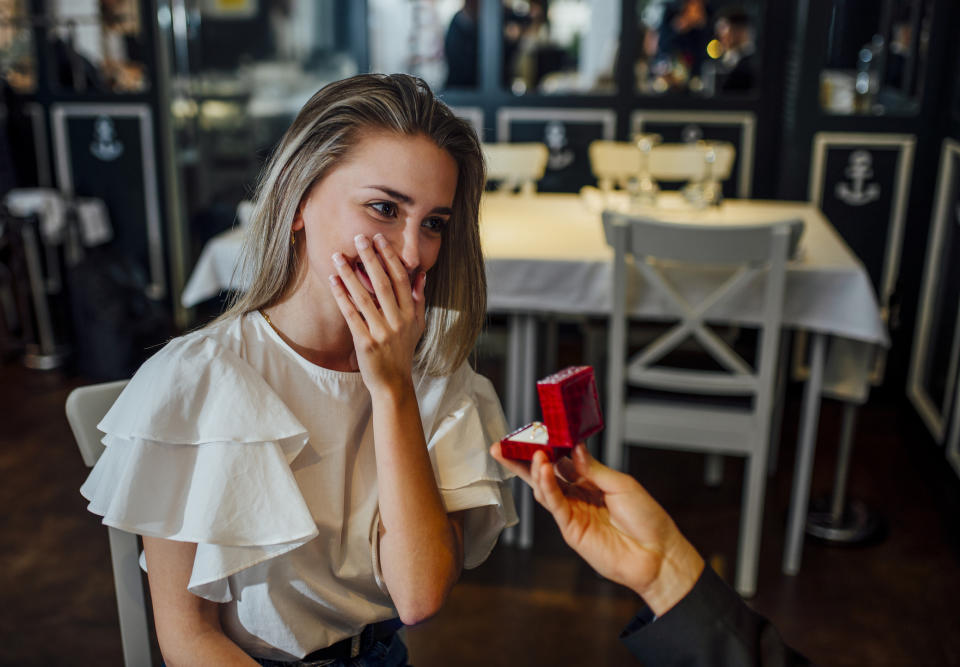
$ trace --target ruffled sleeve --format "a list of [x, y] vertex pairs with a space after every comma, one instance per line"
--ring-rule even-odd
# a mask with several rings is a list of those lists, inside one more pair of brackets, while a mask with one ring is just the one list
[[233, 599], [226, 577], [297, 547], [318, 535], [316, 526], [289, 465], [308, 442], [308, 433], [263, 378], [232, 350], [199, 333], [174, 340], [142, 366], [99, 425], [106, 449], [81, 489], [91, 512], [103, 516], [103, 523], [128, 532], [199, 544], [188, 589], [200, 596], [220, 603]]
[[508, 431], [498, 398], [491, 383], [465, 364], [443, 382], [434, 383], [420, 398], [422, 407], [436, 406], [436, 410], [425, 410], [424, 426], [429, 450], [436, 478], [447, 512], [464, 511], [464, 567], [469, 568], [478, 566], [489, 556], [501, 531], [506, 527], [517, 523], [517, 516], [507, 480], [515, 475], [503, 469], [489, 454], [489, 445]]

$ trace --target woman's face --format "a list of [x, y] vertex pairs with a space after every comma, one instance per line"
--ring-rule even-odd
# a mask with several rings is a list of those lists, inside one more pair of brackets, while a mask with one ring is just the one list
[[440, 250], [443, 229], [450, 221], [458, 177], [457, 164], [450, 154], [422, 135], [402, 135], [385, 131], [373, 131], [363, 134], [341, 163], [332, 169], [308, 191], [293, 225], [294, 230], [304, 229], [308, 271], [325, 285], [329, 276], [336, 273], [332, 258], [333, 253], [340, 251], [356, 271], [361, 282], [372, 294], [373, 288], [359, 259], [354, 237], [361, 234], [372, 240], [375, 234], [383, 234], [399, 255], [407, 269], [412, 285], [419, 271], [426, 272], [435, 264]]

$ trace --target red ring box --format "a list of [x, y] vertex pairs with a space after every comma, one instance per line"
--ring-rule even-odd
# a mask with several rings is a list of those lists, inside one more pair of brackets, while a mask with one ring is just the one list
[[593, 368], [588, 366], [571, 366], [538, 381], [537, 388], [544, 422], [533, 422], [514, 431], [501, 440], [501, 451], [505, 457], [517, 460], [531, 460], [535, 451], [544, 451], [551, 462], [570, 454], [576, 444], [583, 441], [603, 429], [603, 420]]

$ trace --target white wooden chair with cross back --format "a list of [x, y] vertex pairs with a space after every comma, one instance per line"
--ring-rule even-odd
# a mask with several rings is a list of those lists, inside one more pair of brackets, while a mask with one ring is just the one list
[[[735, 226], [724, 226], [660, 221], [608, 211], [603, 214], [607, 242], [614, 248], [612, 312], [609, 330], [607, 412], [605, 463], [618, 470], [624, 467], [624, 445], [638, 445], [746, 457], [735, 586], [743, 596], [755, 593], [765, 486], [765, 475], [777, 363], [787, 259], [801, 221], [783, 221]], [[752, 364], [711, 329], [710, 310], [758, 280], [762, 281], [762, 304], [756, 355]], [[627, 359], [628, 294], [636, 290], [653, 290], [665, 305], [674, 326]], [[718, 271], [724, 277], [704, 296], [692, 301], [671, 282], [677, 271]], [[692, 337], [720, 370], [676, 367], [668, 357]], [[626, 396], [632, 386], [647, 391], [642, 397]]]
[[546, 145], [538, 142], [501, 142], [497, 143], [483, 143], [482, 148], [486, 164], [487, 182], [496, 185], [496, 191], [502, 193], [512, 193], [516, 191], [523, 195], [536, 193], [537, 183], [544, 175], [549, 155], [549, 151]]

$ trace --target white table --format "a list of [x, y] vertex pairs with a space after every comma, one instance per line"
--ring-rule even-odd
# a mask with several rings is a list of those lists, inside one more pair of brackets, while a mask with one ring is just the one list
[[[517, 426], [536, 418], [536, 318], [552, 313], [604, 316], [609, 312], [612, 250], [606, 244], [600, 219], [602, 206], [623, 207], [625, 200], [601, 197], [588, 191], [584, 196], [573, 194], [542, 194], [526, 196], [485, 195], [479, 218], [487, 269], [489, 310], [511, 315], [506, 380], [506, 409], [510, 425]], [[661, 205], [650, 212], [661, 218], [727, 224], [800, 218], [805, 226], [796, 257], [788, 265], [784, 309], [784, 325], [811, 334], [810, 373], [805, 387], [783, 567], [791, 575], [799, 570], [821, 396], [825, 386], [835, 384], [847, 385], [847, 395], [866, 397], [871, 346], [890, 344], [866, 270], [815, 205], [799, 202], [727, 200], [721, 206], [701, 211], [686, 210], [678, 197], [661, 196]], [[212, 239], [206, 246], [181, 298], [183, 306], [192, 306], [226, 288], [243, 289], [247, 279], [233, 271], [243, 238], [242, 230], [231, 230]], [[753, 290], [747, 288], [736, 298], [725, 301], [711, 315], [737, 324], [757, 323], [762, 285], [759, 281]], [[679, 289], [689, 295], [713, 287], [717, 274], [704, 271], [673, 275]], [[671, 315], [661, 303], [643, 290], [633, 298], [633, 314], [653, 319]], [[843, 355], [827, 365], [828, 341], [842, 342]], [[520, 545], [530, 544], [532, 520], [521, 520]], [[532, 505], [528, 501], [521, 505], [521, 515], [532, 516]]]

